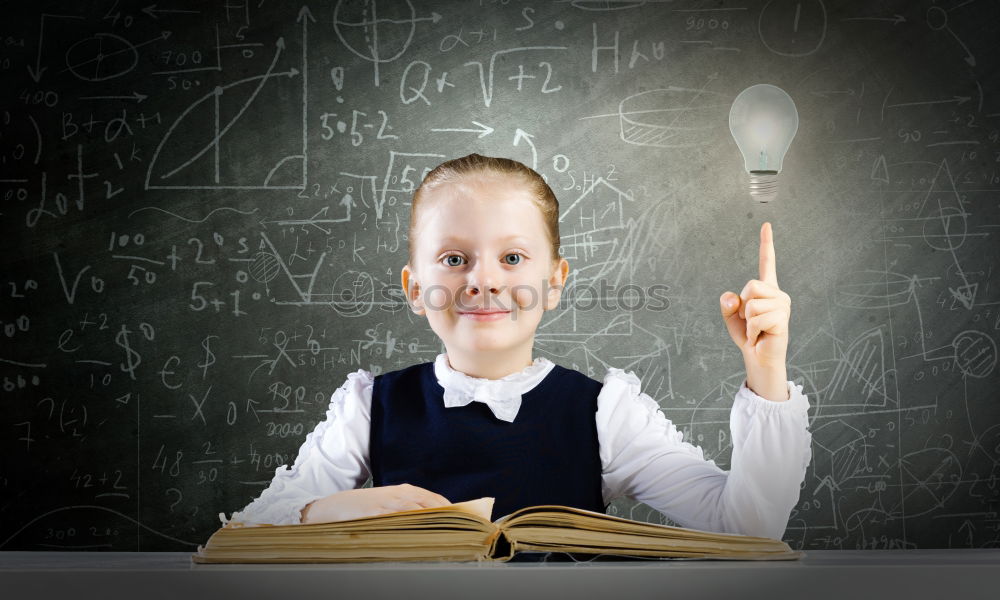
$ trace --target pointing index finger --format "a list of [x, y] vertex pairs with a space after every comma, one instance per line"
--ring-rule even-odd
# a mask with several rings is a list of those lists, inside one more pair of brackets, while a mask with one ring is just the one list
[[773, 232], [770, 222], [765, 222], [762, 226], [760, 234], [759, 265], [759, 276], [761, 280], [774, 286], [778, 287], [776, 272], [776, 265], [775, 252], [773, 242]]

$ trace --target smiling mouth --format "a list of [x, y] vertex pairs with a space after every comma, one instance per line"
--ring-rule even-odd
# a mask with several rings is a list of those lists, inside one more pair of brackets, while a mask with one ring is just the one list
[[460, 310], [459, 315], [473, 321], [496, 321], [505, 320], [510, 313], [510, 311], [481, 311], [461, 312]]

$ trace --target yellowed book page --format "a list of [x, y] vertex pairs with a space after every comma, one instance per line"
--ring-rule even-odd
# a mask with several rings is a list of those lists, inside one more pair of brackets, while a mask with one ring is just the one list
[[783, 542], [771, 538], [711, 532], [688, 528], [636, 521], [579, 508], [554, 505], [541, 505], [532, 507], [526, 507], [493, 521], [503, 529], [525, 525], [545, 525], [575, 529], [583, 529], [613, 533], [631, 533], [691, 540], [722, 541], [737, 543]]
[[691, 560], [799, 560], [807, 555], [804, 551], [789, 550], [782, 552], [740, 552], [725, 554], [704, 553], [680, 551], [670, 551], [643, 549], [624, 549], [612, 551], [600, 550], [584, 546], [570, 546], [521, 543], [513, 544], [510, 556], [497, 558], [498, 562], [506, 562], [518, 552], [563, 552], [597, 556], [616, 556], [652, 559]]
[[511, 543], [543, 544], [549, 546], [580, 546], [612, 553], [625, 549], [631, 550], [670, 551], [690, 553], [726, 554], [744, 552], [785, 552], [790, 549], [782, 542], [765, 538], [755, 543], [732, 543], [722, 539], [714, 540], [689, 540], [658, 536], [600, 532], [577, 529], [545, 527], [531, 527], [520, 525], [505, 529], [505, 535]]
[[388, 548], [384, 547], [364, 548], [330, 549], [302, 548], [223, 550], [192, 555], [191, 559], [194, 564], [220, 563], [313, 563], [399, 561], [481, 561], [488, 560], [484, 555], [484, 548], [479, 545], [468, 545], [453, 544], [445, 546], [432, 546], [424, 545], [400, 548]]
[[481, 498], [452, 504], [447, 506], [447, 508], [456, 509], [475, 514], [482, 517], [488, 521], [492, 521], [492, 514], [495, 498], [493, 497], [483, 497]]
[[[414, 509], [381, 514], [340, 521], [331, 521], [327, 523], [342, 524], [367, 523], [373, 520], [380, 520], [410, 515], [422, 515], [426, 513], [435, 513], [447, 510], [456, 510], [482, 518], [487, 522], [491, 522], [493, 506], [495, 501], [495, 497], [484, 497], [476, 499], [438, 507]], [[231, 520], [220, 529], [254, 528], [263, 527], [297, 527], [302, 524], [278, 525], [262, 523], [247, 523]], [[326, 523], [311, 523], [307, 525], [320, 525]]]

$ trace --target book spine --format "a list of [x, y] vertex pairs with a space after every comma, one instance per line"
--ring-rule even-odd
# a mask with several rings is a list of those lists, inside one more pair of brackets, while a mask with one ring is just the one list
[[512, 544], [505, 534], [502, 526], [492, 538], [489, 551], [489, 560], [505, 562], [511, 559], [515, 552]]

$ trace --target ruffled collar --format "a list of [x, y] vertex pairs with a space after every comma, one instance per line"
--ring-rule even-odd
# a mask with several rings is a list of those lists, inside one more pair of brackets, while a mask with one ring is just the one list
[[435, 377], [444, 390], [444, 407], [464, 406], [473, 401], [483, 402], [489, 406], [496, 417], [512, 423], [520, 408], [522, 394], [531, 390], [546, 377], [554, 366], [553, 362], [543, 357], [535, 358], [532, 364], [519, 371], [495, 380], [473, 377], [452, 368], [444, 352], [435, 357], [434, 366]]

